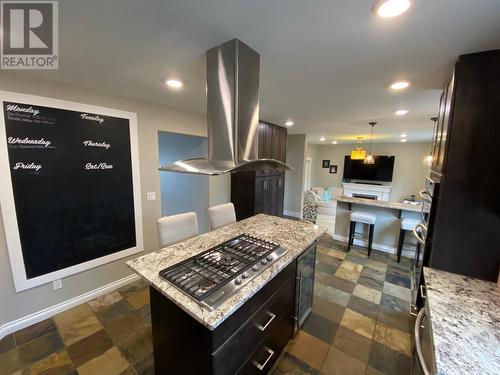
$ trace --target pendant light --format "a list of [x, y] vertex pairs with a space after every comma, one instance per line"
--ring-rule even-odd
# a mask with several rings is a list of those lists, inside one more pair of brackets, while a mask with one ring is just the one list
[[363, 137], [357, 137], [358, 141], [357, 142], [359, 146], [356, 147], [356, 148], [351, 151], [351, 160], [364, 160], [366, 156], [366, 152], [361, 146]]
[[[431, 142], [431, 149], [429, 154], [425, 157], [423, 165], [431, 167], [432, 165], [433, 160], [432, 151], [433, 146]], [[434, 134], [433, 139], [435, 135], [436, 130], [437, 131], [436, 127], [437, 117], [433, 117], [429, 119], [434, 122]]]
[[374, 126], [378, 123], [376, 122], [370, 122], [369, 124], [371, 127], [371, 135], [370, 144], [369, 153], [364, 160], [363, 164], [374, 164], [375, 162], [374, 158], [371, 152], [372, 150], [373, 132]]

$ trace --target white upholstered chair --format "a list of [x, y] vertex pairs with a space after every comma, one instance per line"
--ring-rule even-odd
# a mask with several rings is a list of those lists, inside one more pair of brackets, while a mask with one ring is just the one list
[[368, 256], [369, 258], [372, 248], [374, 229], [375, 224], [377, 217], [377, 215], [370, 212], [360, 211], [353, 211], [350, 215], [350, 223], [348, 243], [348, 252], [353, 244], [355, 233], [356, 227], [356, 223], [368, 224], [369, 228], [368, 249]]
[[224, 204], [215, 206], [209, 208], [208, 211], [210, 226], [210, 231], [232, 223], [236, 222], [235, 209], [233, 203]]
[[[416, 228], [417, 232], [421, 230], [418, 226], [422, 223], [420, 219], [412, 218], [402, 218], [400, 225], [400, 231], [397, 250], [397, 259], [398, 263], [400, 263], [403, 246], [404, 245], [405, 235], [407, 231], [412, 231]], [[416, 264], [418, 267], [420, 252], [420, 242], [417, 241], [416, 246]]]
[[181, 214], [161, 217], [157, 220], [159, 236], [160, 248], [166, 247], [176, 243], [195, 236], [198, 235], [198, 229], [197, 216], [195, 212], [190, 212]]

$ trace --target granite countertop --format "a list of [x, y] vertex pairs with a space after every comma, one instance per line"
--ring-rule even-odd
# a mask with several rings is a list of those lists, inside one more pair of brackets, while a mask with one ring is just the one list
[[494, 283], [424, 267], [424, 274], [426, 285], [427, 302], [429, 310], [435, 353], [436, 373], [450, 375], [455, 374], [482, 375], [491, 374], [500, 375], [500, 289]]
[[[422, 203], [416, 204], [405, 203], [388, 201], [368, 199], [366, 198], [359, 198], [344, 196], [335, 196], [334, 199], [340, 202], [358, 204], [399, 210], [415, 212], [422, 212]], [[428, 205], [425, 205], [424, 212], [429, 212], [429, 208]]]
[[[326, 228], [303, 221], [295, 221], [267, 215], [261, 214], [223, 227], [127, 262], [127, 265], [160, 292], [209, 329], [213, 330], [256, 293], [318, 238], [325, 233]], [[169, 266], [173, 265], [243, 233], [251, 235], [279, 244], [288, 250], [284, 255], [264, 271], [245, 285], [241, 289], [213, 311], [209, 311], [159, 276], [159, 271]]]

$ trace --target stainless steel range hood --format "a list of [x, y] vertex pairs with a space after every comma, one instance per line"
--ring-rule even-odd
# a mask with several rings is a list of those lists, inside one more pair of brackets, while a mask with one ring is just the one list
[[219, 175], [230, 172], [246, 171], [268, 169], [287, 170], [292, 169], [283, 162], [272, 159], [258, 159], [259, 84], [260, 68], [260, 57], [258, 53], [237, 39], [233, 39], [207, 51], [206, 55], [207, 65], [206, 77], [207, 81], [207, 112], [208, 134], [208, 158], [198, 158], [183, 160], [158, 168], [163, 171], [210, 175]]

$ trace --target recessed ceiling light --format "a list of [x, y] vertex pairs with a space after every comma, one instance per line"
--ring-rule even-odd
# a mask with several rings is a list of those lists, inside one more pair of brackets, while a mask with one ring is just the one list
[[409, 87], [410, 83], [407, 81], [399, 81], [392, 83], [390, 86], [391, 89], [396, 90], [401, 90], [406, 88]]
[[391, 18], [400, 15], [408, 10], [412, 4], [412, 0], [377, 0], [374, 5], [374, 9], [377, 15], [383, 18]]
[[293, 126], [294, 124], [294, 122], [290, 120], [287, 120], [285, 123], [285, 125], [289, 127], [289, 126]]
[[169, 87], [174, 88], [181, 88], [183, 85], [182, 81], [175, 79], [170, 79], [166, 81], [166, 83]]
[[395, 113], [395, 114], [399, 116], [405, 115], [410, 111], [407, 109], [398, 109], [400, 110], [396, 110]]
[[405, 133], [403, 133], [399, 136], [402, 138], [406, 138], [407, 136], [407, 134]]
[[332, 141], [332, 145], [333, 143], [334, 145], [338, 143], [337, 141]]
[[407, 138], [402, 138], [400, 141], [404, 143], [407, 142]]
[[325, 137], [322, 136], [322, 138], [321, 136], [319, 140], [321, 141], [325, 141]]

